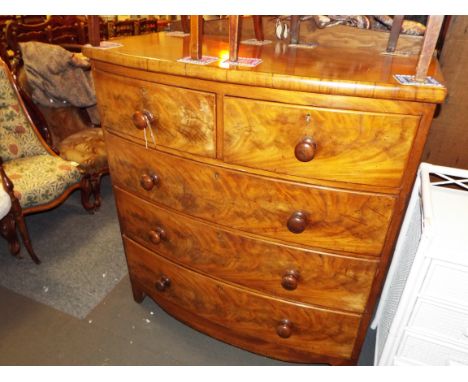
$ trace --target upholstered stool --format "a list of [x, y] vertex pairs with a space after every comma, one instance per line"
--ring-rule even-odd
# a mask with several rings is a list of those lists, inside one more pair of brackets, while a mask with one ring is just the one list
[[88, 210], [93, 208], [89, 201], [91, 193], [94, 198], [94, 210], [101, 206], [100, 184], [100, 180], [103, 174], [108, 173], [107, 151], [106, 151], [102, 128], [91, 128], [79, 131], [69, 136], [60, 142], [57, 146], [61, 157], [66, 160], [77, 162], [85, 175], [83, 179], [84, 184], [82, 196], [82, 202]]

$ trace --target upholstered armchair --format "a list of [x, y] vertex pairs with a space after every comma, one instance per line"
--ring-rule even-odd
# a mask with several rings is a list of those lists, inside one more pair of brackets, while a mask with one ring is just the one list
[[[109, 173], [106, 150], [102, 130], [94, 125], [99, 124], [96, 107], [85, 109], [74, 104], [70, 97], [76, 99], [83, 87], [76, 88], [78, 84], [86, 83], [85, 78], [77, 83], [59, 80], [64, 66], [68, 68], [74, 67], [84, 69], [74, 71], [70, 69], [72, 73], [82, 72], [83, 77], [89, 77], [89, 64], [80, 58], [79, 54], [72, 55], [69, 51], [79, 52], [86, 39], [84, 34], [85, 28], [83, 21], [74, 16], [61, 17], [53, 16], [44, 23], [32, 25], [25, 25], [17, 21], [8, 22], [5, 29], [8, 50], [14, 53], [12, 57], [8, 57], [8, 62], [18, 87], [34, 122], [50, 147], [65, 160], [78, 162], [86, 180], [82, 195], [82, 203], [89, 212], [97, 210], [101, 204], [100, 184], [102, 176]], [[49, 90], [53, 89], [54, 97], [41, 93], [39, 84], [46, 84]], [[53, 105], [48, 103], [51, 98], [56, 98]], [[49, 76], [43, 77], [45, 68]], [[70, 101], [63, 104], [64, 98]], [[69, 55], [70, 59], [64, 62]], [[31, 73], [35, 74], [32, 80]]]
[[77, 163], [62, 159], [49, 148], [37, 130], [27, 113], [14, 81], [5, 63], [0, 60], [0, 170], [3, 189], [9, 194], [11, 206], [10, 214], [6, 224], [2, 218], [1, 234], [9, 241], [11, 252], [16, 255], [19, 251], [19, 246], [16, 234], [12, 230], [18, 228], [28, 251], [34, 261], [39, 264], [39, 260], [32, 249], [24, 220], [24, 216], [30, 213], [47, 210], [61, 203], [74, 190], [83, 187], [82, 182], [83, 176], [78, 167]]

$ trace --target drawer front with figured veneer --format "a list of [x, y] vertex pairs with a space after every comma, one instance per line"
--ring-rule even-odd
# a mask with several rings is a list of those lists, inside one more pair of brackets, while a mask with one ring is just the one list
[[399, 187], [419, 124], [420, 116], [361, 112], [297, 106], [229, 97], [224, 97], [224, 158], [226, 162], [301, 177], [388, 187]]
[[106, 133], [106, 142], [112, 149], [109, 153], [109, 162], [115, 185], [171, 208], [218, 224], [280, 240], [306, 245], [312, 247], [379, 256], [383, 246], [396, 199], [391, 196], [366, 193], [357, 193], [277, 180], [248, 174], [216, 166], [200, 163], [149, 149], [142, 152], [142, 147]]
[[154, 144], [208, 157], [215, 157], [216, 153], [215, 136], [215, 95], [210, 93], [192, 90], [108, 74], [104, 72], [96, 71], [96, 91], [103, 125], [106, 128], [137, 139], [142, 143], [152, 146]]
[[147, 250], [124, 236], [127, 260], [131, 276], [139, 286], [166, 310], [182, 321], [187, 321], [193, 327], [220, 339], [252, 351], [290, 361], [310, 362], [316, 357], [338, 357], [350, 359], [360, 321], [360, 315], [315, 308], [274, 298], [218, 281], [181, 267]]
[[355, 312], [363, 312], [379, 262], [320, 253], [288, 245], [282, 245], [224, 229], [154, 205], [115, 187], [115, 194], [118, 205], [122, 231], [125, 235], [175, 262], [220, 279], [238, 284], [283, 298], [306, 303]]

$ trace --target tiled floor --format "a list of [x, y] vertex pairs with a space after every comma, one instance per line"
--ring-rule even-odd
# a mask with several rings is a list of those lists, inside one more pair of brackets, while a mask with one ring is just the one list
[[[82, 321], [0, 287], [0, 365], [235, 365], [292, 365], [253, 354], [223, 343], [198, 332], [179, 322], [164, 312], [150, 299], [146, 298], [142, 304], [135, 303], [132, 297], [128, 276]], [[371, 332], [364, 345], [359, 365], [372, 365], [373, 347], [373, 337]]]

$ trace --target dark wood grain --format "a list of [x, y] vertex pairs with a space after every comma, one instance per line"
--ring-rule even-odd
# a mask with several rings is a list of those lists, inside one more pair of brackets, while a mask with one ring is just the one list
[[[224, 67], [219, 61], [205, 66], [180, 63], [176, 60], [189, 54], [189, 39], [172, 38], [164, 34], [120, 40], [124, 46], [110, 51], [86, 49], [85, 53], [91, 56], [101, 105], [121, 228], [124, 235], [134, 298], [140, 302], [147, 294], [173, 316], [203, 332], [234, 345], [267, 356], [297, 362], [326, 362], [332, 364], [356, 364], [382, 286], [436, 104], [444, 99], [446, 88], [402, 86], [394, 81], [393, 74], [415, 74], [417, 56], [383, 55], [388, 38], [371, 32], [338, 27], [314, 34], [317, 48], [275, 51], [275, 43], [260, 48], [241, 44], [240, 56], [262, 58], [262, 63], [254, 68]], [[229, 38], [204, 36], [203, 54], [224, 57], [229, 50]], [[144, 112], [159, 109], [150, 125], [155, 132], [161, 123], [155, 145], [141, 136], [148, 124]], [[416, 52], [419, 47], [403, 35], [398, 42], [399, 49]], [[432, 58], [428, 73], [443, 82], [437, 61]], [[189, 109], [189, 129], [178, 111]], [[168, 114], [164, 123], [159, 120], [160, 109]], [[157, 184], [147, 181], [154, 173], [159, 177]], [[136, 126], [130, 121], [137, 112]], [[209, 108], [200, 107], [205, 100]]]
[[[141, 142], [150, 146], [159, 145], [206, 156], [214, 157], [216, 153], [215, 142], [215, 98], [213, 94], [189, 90], [153, 83], [124, 78], [104, 73], [98, 73], [96, 80], [96, 90], [101, 117], [101, 123], [105, 126], [136, 138]], [[134, 118], [136, 113], [136, 125]], [[148, 118], [149, 114], [153, 118]]]
[[[286, 245], [248, 236], [228, 229], [224, 229], [151, 204], [115, 187], [116, 200], [119, 207], [120, 224], [123, 233], [141, 244], [178, 263], [209, 275], [283, 298], [315, 305], [357, 312], [363, 312], [378, 262], [364, 259], [340, 256], [310, 250], [291, 245]], [[164, 229], [165, 240], [153, 241], [153, 230]], [[291, 285], [296, 277], [296, 288], [285, 288], [283, 284]]]
[[[109, 162], [115, 184], [158, 203], [219, 224], [281, 240], [322, 248], [379, 256], [392, 214], [395, 198], [385, 195], [354, 193], [278, 181], [202, 164], [149, 149], [142, 154], [140, 146], [107, 133], [106, 138], [107, 146], [114, 148], [109, 154]], [[308, 225], [301, 234], [291, 233], [287, 227], [287, 222], [291, 214], [299, 210], [308, 214]], [[160, 176], [160, 186], [150, 191], [144, 191], [140, 185], [140, 174], [155, 171]]]
[[[399, 114], [354, 112], [331, 109], [311, 108], [225, 97], [224, 102], [224, 158], [227, 162], [297, 176], [396, 187], [400, 185], [416, 132], [420, 121], [420, 117]], [[308, 136], [314, 143], [308, 145], [309, 151], [303, 152], [304, 140]], [[298, 149], [304, 160], [297, 158]]]
[[[170, 306], [175, 305], [186, 311], [191, 312], [204, 320], [203, 331], [216, 337], [217, 332], [211, 328], [214, 324], [222, 327], [223, 331], [238, 336], [238, 342], [246, 349], [285, 360], [305, 362], [318, 355], [333, 357], [350, 358], [358, 325], [360, 320], [360, 316], [310, 307], [268, 297], [209, 278], [188, 270], [152, 253], [143, 247], [129, 240], [124, 238], [128, 265], [131, 272], [145, 292], [177, 317], [181, 311], [171, 311]], [[170, 279], [170, 285], [158, 290], [154, 283], [161, 281], [161, 277]], [[285, 324], [283, 320], [289, 320], [290, 324], [282, 333], [283, 337], [277, 334], [277, 327]], [[288, 337], [286, 332], [289, 328], [290, 332]]]

